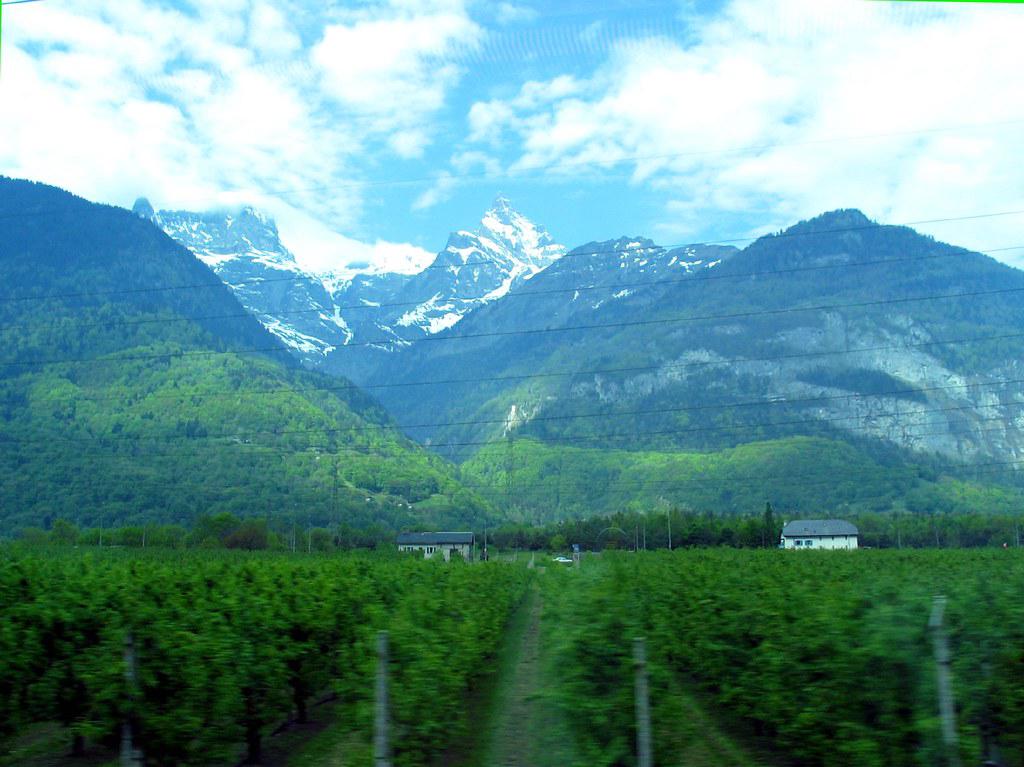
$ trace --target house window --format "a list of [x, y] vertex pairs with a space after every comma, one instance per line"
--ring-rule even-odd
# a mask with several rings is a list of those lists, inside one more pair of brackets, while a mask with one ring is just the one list
[[428, 546], [426, 549], [427, 554], [433, 554], [435, 550], [433, 546]]
[[795, 542], [795, 546], [799, 547], [802, 546], [803, 541], [799, 539], [798, 538]]
[[811, 547], [812, 545], [813, 547], [813, 539], [810, 539], [805, 541], [805, 546]]

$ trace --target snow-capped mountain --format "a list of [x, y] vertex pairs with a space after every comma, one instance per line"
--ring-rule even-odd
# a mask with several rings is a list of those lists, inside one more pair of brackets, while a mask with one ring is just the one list
[[463, 230], [452, 233], [445, 248], [429, 266], [420, 273], [409, 276], [400, 284], [393, 279], [389, 291], [380, 291], [380, 278], [357, 278], [342, 292], [346, 305], [379, 303], [380, 310], [372, 320], [373, 328], [365, 326], [363, 335], [370, 342], [379, 340], [383, 346], [403, 345], [450, 328], [476, 308], [501, 298], [564, 255], [566, 249], [553, 241], [549, 234], [513, 209], [507, 197], [499, 196], [483, 217], [479, 228], [474, 231]]
[[142, 197], [132, 208], [137, 215], [151, 220], [175, 240], [188, 248], [231, 288], [244, 306], [252, 312], [268, 330], [290, 347], [307, 363], [320, 364], [331, 352], [352, 340], [352, 334], [335, 306], [331, 295], [317, 278], [304, 272], [297, 263], [293, 255], [280, 241], [275, 223], [259, 211], [246, 207], [234, 214], [156, 210]]
[[544, 230], [515, 210], [507, 198], [499, 196], [474, 231], [455, 231], [433, 263], [418, 274], [360, 274], [342, 279], [332, 272], [314, 273], [304, 271], [280, 240], [274, 221], [250, 207], [233, 214], [154, 210], [147, 200], [141, 198], [133, 208], [137, 214], [152, 221], [174, 239], [190, 249], [234, 290], [239, 299], [272, 332], [293, 349], [305, 363], [354, 376], [373, 366], [373, 358], [452, 327], [474, 309], [503, 297], [561, 257], [567, 251]]

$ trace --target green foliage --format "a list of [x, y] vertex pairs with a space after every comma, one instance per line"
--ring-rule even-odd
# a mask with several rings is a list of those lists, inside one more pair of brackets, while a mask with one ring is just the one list
[[[516, 521], [538, 523], [670, 506], [722, 514], [746, 514], [762, 507], [769, 498], [778, 512], [787, 516], [849, 515], [857, 512], [889, 510], [909, 496], [917, 511], [967, 511], [998, 513], [1021, 507], [1021, 493], [1016, 489], [924, 478], [924, 467], [892, 465], [847, 442], [814, 437], [792, 437], [745, 444], [715, 451], [648, 450], [619, 450], [547, 444], [534, 439], [521, 438], [505, 444], [484, 447], [462, 467], [464, 479], [496, 503], [507, 503]], [[954, 484], [971, 498], [955, 503]]]
[[[585, 558], [581, 571], [553, 572], [545, 579], [546, 599], [557, 603], [560, 617], [560, 699], [588, 750], [587, 765], [634, 765], [630, 642], [633, 636], [647, 637], [655, 748], [670, 740], [675, 727], [671, 697], [678, 683], [698, 685], [736, 721], [794, 763], [821, 767], [941, 764], [933, 658], [927, 629], [933, 594], [946, 594], [963, 764], [982, 762], [982, 737], [1001, 748], [1006, 764], [1020, 764], [1024, 756], [1024, 708], [1021, 704], [1024, 670], [1020, 662], [1024, 562], [1021, 550], [977, 552], [809, 552], [704, 550], [672, 553], [613, 555]], [[672, 754], [661, 750], [654, 763], [672, 764]]]
[[[332, 691], [354, 709], [353, 719], [364, 729], [371, 721], [375, 631], [386, 628], [392, 635], [392, 719], [396, 727], [396, 765], [425, 765], [463, 732], [467, 694], [496, 646], [505, 621], [524, 593], [528, 570], [500, 564], [448, 564], [396, 557], [306, 557], [222, 552], [179, 554], [111, 552], [33, 551], [7, 548], [0, 566], [0, 738], [33, 721], [60, 720], [76, 735], [114, 743], [121, 723], [130, 718], [149, 765], [206, 764], [236, 760], [243, 742], [251, 759], [257, 759], [264, 734], [290, 715], [302, 720], [313, 697]], [[133, 690], [124, 678], [124, 638], [131, 637], [136, 655], [137, 687]]]
[[[459, 484], [452, 467], [405, 438], [376, 402], [346, 381], [300, 370], [288, 352], [248, 314], [210, 269], [152, 225], [125, 210], [95, 205], [45, 185], [0, 178], [0, 350], [0, 537], [26, 526], [49, 528], [59, 517], [80, 528], [192, 524], [203, 514], [253, 518], [285, 517], [302, 525], [464, 526], [489, 514], [486, 504]], [[263, 545], [250, 535], [245, 547]], [[59, 533], [71, 543], [70, 527]]]

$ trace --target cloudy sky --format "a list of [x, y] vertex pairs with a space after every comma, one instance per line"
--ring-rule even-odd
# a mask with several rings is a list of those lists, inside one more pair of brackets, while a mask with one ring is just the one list
[[[343, 3], [288, 0], [115, 0], [44, 0], [4, 7], [0, 79], [0, 173], [53, 183], [95, 200], [127, 206], [144, 194], [159, 208], [209, 209], [253, 204], [275, 215], [285, 242], [313, 269], [369, 260], [385, 268], [422, 263], [443, 246], [449, 230], [473, 227], [498, 191], [568, 246], [623, 235], [646, 235], [665, 245], [743, 237], [777, 229], [831, 208], [858, 207], [877, 220], [898, 223], [1024, 210], [1024, 72], [1019, 51], [1024, 34], [1024, 7], [1011, 5], [747, 0], [668, 2], [589, 0], [475, 2], [471, 0], [380, 0]], [[1024, 232], [1024, 213], [918, 225], [933, 235], [1024, 266]]]

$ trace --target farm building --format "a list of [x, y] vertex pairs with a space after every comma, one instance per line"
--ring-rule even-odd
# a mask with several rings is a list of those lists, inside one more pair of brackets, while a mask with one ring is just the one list
[[467, 561], [471, 560], [475, 543], [474, 532], [425, 532], [423, 533], [403, 533], [398, 535], [397, 542], [399, 551], [422, 551], [424, 558], [431, 558], [439, 554], [443, 557], [445, 561], [450, 561], [453, 554], [459, 554]]
[[852, 524], [843, 520], [796, 520], [786, 524], [782, 531], [780, 547], [787, 549], [858, 549], [858, 529]]

